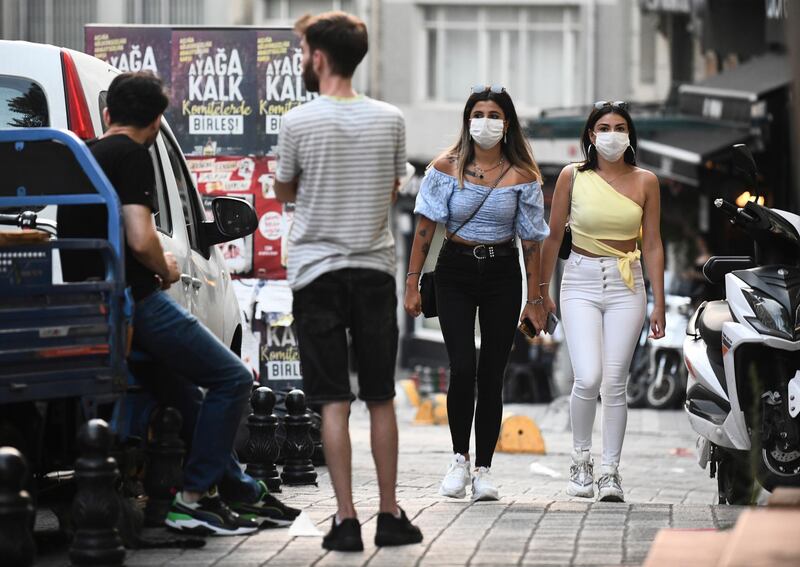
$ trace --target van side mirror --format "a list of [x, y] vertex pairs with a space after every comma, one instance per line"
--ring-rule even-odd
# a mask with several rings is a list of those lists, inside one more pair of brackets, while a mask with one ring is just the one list
[[734, 175], [743, 181], [748, 189], [752, 191], [756, 191], [756, 181], [757, 169], [755, 161], [752, 154], [749, 149], [745, 144], [737, 144], [733, 146], [733, 154], [732, 158], [733, 164], [733, 171]]
[[219, 243], [226, 242], [252, 234], [258, 226], [258, 219], [252, 205], [242, 199], [231, 197], [217, 197], [212, 201], [211, 208], [214, 220], [202, 223], [204, 240], [206, 245], [211, 246]]

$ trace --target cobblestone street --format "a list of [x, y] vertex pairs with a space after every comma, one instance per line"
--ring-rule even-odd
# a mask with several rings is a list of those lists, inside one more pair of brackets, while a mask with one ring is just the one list
[[[621, 472], [628, 502], [624, 504], [598, 503], [566, 496], [564, 491], [569, 463], [570, 438], [566, 402], [560, 400], [549, 406], [506, 406], [507, 411], [532, 417], [541, 425], [547, 447], [546, 456], [497, 454], [491, 470], [501, 490], [501, 501], [476, 503], [444, 499], [436, 493], [451, 454], [447, 426], [412, 426], [413, 409], [399, 406], [400, 436], [399, 503], [423, 530], [425, 541], [419, 545], [378, 550], [373, 543], [378, 502], [376, 482], [369, 447], [368, 415], [364, 404], [355, 403], [351, 420], [354, 460], [354, 494], [362, 526], [365, 552], [352, 554], [324, 552], [319, 537], [290, 537], [287, 529], [262, 531], [253, 536], [210, 539], [202, 550], [129, 550], [127, 565], [323, 566], [490, 565], [641, 565], [658, 530], [665, 527], [709, 529], [730, 527], [742, 509], [715, 505], [716, 482], [696, 465], [693, 449], [694, 438], [683, 411], [631, 410]], [[325, 468], [319, 470], [319, 487], [285, 488], [281, 497], [287, 503], [304, 509], [321, 531], [327, 531], [336, 504]], [[38, 565], [67, 565], [66, 554], [41, 557]], [[599, 458], [599, 430], [595, 430], [595, 458]]]

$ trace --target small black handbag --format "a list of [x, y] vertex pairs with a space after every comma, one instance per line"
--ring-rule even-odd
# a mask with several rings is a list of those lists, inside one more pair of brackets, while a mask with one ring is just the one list
[[[436, 289], [435, 270], [423, 273], [420, 278], [420, 289], [421, 309], [422, 313], [425, 318], [433, 318], [438, 316], [436, 296]], [[492, 189], [496, 188], [501, 180], [510, 169], [510, 167], [503, 171], [500, 175], [489, 188], [489, 189], [481, 202], [465, 221], [450, 235], [453, 236], [465, 226], [477, 213], [486, 201]]]
[[422, 274], [420, 280], [421, 311], [425, 318], [430, 318], [437, 317], [438, 315], [436, 299], [435, 280], [435, 271], [430, 271]]
[[569, 196], [569, 201], [568, 218], [559, 250], [558, 255], [560, 258], [565, 260], [569, 258], [572, 248], [572, 236], [570, 227], [572, 200], [572, 195], [576, 174], [577, 176], [577, 166], [573, 167]]

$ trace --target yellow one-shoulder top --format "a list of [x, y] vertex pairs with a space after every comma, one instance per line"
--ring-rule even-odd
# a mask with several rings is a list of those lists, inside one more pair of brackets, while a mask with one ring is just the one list
[[577, 247], [599, 256], [610, 256], [618, 258], [618, 266], [622, 279], [631, 290], [635, 289], [633, 274], [631, 268], [631, 262], [640, 258], [641, 254], [639, 249], [626, 253], [604, 243], [600, 240], [615, 240], [620, 241], [638, 238], [641, 233], [643, 210], [639, 204], [620, 193], [593, 170], [576, 171], [573, 185], [570, 224], [573, 245]]

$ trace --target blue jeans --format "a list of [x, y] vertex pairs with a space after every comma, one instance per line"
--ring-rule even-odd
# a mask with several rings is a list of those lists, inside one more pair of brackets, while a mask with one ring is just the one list
[[[191, 429], [186, 438], [192, 438], [191, 447], [184, 468], [184, 490], [203, 493], [215, 486], [222, 485], [228, 474], [243, 475], [232, 455], [235, 436], [253, 385], [253, 375], [237, 356], [190, 313], [163, 292], [158, 291], [137, 302], [135, 306], [133, 348], [150, 356], [158, 366], [168, 371], [166, 380], [150, 380], [142, 376], [137, 376], [147, 388], [152, 385], [147, 382], [162, 382], [167, 386], [175, 386], [170, 401], [183, 413], [185, 426]], [[206, 388], [206, 396], [200, 400], [201, 394], [197, 387]]]

